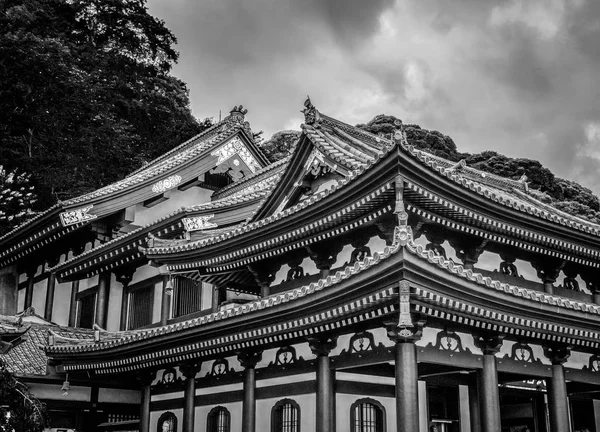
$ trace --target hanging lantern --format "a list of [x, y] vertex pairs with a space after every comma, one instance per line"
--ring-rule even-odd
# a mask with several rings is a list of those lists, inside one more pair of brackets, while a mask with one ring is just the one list
[[67, 396], [69, 393], [70, 387], [70, 383], [68, 379], [68, 375], [67, 373], [66, 378], [61, 388], [62, 394], [63, 396]]

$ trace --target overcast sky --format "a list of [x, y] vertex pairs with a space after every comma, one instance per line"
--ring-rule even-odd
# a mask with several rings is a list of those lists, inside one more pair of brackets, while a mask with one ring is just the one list
[[460, 151], [495, 150], [508, 156], [538, 159], [559, 176], [576, 180], [600, 194], [600, 1], [592, 0], [270, 0], [149, 0], [150, 13], [164, 20], [177, 37], [180, 59], [173, 72], [188, 84], [194, 116], [218, 118], [219, 109], [225, 114], [235, 105], [242, 104], [249, 109], [248, 119], [255, 130], [264, 129], [266, 137], [281, 129], [300, 129], [302, 103], [308, 93], [318, 110], [354, 125], [382, 113], [394, 115], [406, 122], [441, 131], [454, 139]]

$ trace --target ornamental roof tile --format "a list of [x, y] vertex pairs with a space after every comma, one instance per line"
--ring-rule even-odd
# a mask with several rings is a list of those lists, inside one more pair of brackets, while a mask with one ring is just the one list
[[304, 286], [257, 300], [246, 304], [175, 324], [132, 332], [119, 338], [117, 333], [114, 338], [93, 343], [70, 344], [49, 346], [46, 351], [51, 355], [55, 353], [83, 353], [96, 352], [151, 339], [206, 325], [210, 323], [252, 313], [309, 296], [339, 283], [383, 262], [404, 248], [417, 257], [434, 265], [455, 276], [473, 283], [479, 286], [536, 302], [565, 308], [600, 316], [600, 305], [578, 301], [530, 289], [515, 286], [495, 280], [465, 268], [459, 264], [419, 245], [414, 242], [410, 227], [395, 227], [393, 245], [385, 247], [382, 253], [375, 252], [373, 255], [346, 267], [341, 271]]
[[[546, 204], [540, 202], [524, 192], [523, 186], [516, 185], [511, 187], [511, 182], [523, 184], [510, 179], [506, 179], [473, 169], [469, 170], [469, 176], [462, 175], [462, 170], [454, 170], [448, 169], [448, 161], [413, 147], [403, 140], [401, 148], [422, 163], [450, 180], [491, 200], [505, 206], [564, 226], [595, 235], [600, 237], [600, 225], [585, 221], [577, 217], [568, 214]], [[482, 178], [478, 180], [473, 180], [478, 174]]]
[[[244, 182], [245, 187], [238, 191], [217, 200], [189, 207], [183, 207], [134, 230], [113, 239], [94, 248], [84, 252], [48, 269], [50, 271], [60, 271], [68, 267], [73, 263], [89, 256], [97, 254], [114, 246], [125, 242], [136, 235], [150, 230], [154, 227], [159, 228], [163, 222], [170, 220], [177, 216], [182, 216], [228, 207], [233, 205], [252, 201], [266, 196], [274, 186], [277, 180], [281, 174], [281, 170], [268, 170], [264, 169], [270, 175], [264, 180], [260, 181], [261, 177], [257, 176], [253, 177], [252, 181]], [[176, 244], [185, 240], [174, 240], [164, 239], [157, 243]], [[258, 183], [262, 186], [258, 189], [255, 187]]]
[[93, 340], [93, 331], [58, 326], [36, 315], [32, 308], [14, 316], [0, 316], [0, 336], [5, 332], [18, 332], [25, 333], [22, 337], [23, 341], [15, 346], [7, 354], [0, 354], [0, 358], [10, 372], [20, 375], [46, 375], [48, 358], [44, 350], [50, 335], [54, 334], [73, 339], [82, 339]]
[[345, 188], [356, 179], [371, 168], [395, 146], [392, 144], [385, 147], [380, 155], [366, 163], [361, 165], [347, 176], [329, 189], [320, 192], [308, 198], [289, 208], [265, 218], [246, 224], [240, 225], [239, 227], [220, 235], [200, 240], [172, 246], [164, 247], [149, 248], [144, 251], [149, 255], [154, 255], [184, 251], [194, 250], [212, 244], [214, 244], [259, 228], [298, 212], [307, 207], [315, 204], [328, 196]]

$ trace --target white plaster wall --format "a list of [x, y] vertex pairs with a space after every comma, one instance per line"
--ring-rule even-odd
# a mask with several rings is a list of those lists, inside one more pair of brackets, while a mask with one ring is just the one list
[[26, 290], [25, 289], [21, 289], [18, 293], [17, 306], [17, 311], [23, 311], [24, 307], [25, 298], [25, 294]]
[[58, 283], [57, 281], [55, 289], [55, 295], [53, 307], [52, 317], [52, 321], [60, 325], [66, 326], [68, 322], [70, 307], [70, 299], [72, 287], [71, 282], [63, 283]]
[[79, 386], [71, 386], [68, 395], [63, 396], [61, 389], [62, 384], [59, 383], [55, 384], [45, 384], [31, 383], [27, 385], [33, 395], [40, 399], [50, 399], [66, 401], [90, 401], [91, 390], [89, 387]]
[[130, 285], [139, 282], [143, 281], [149, 278], [160, 274], [158, 267], [153, 267], [149, 265], [145, 265], [138, 268], [133, 275]]
[[207, 202], [209, 201], [213, 191], [197, 187], [193, 187], [184, 191], [180, 191], [175, 188], [169, 191], [169, 199], [151, 207], [147, 208], [140, 204], [136, 205], [135, 217], [133, 223], [140, 226], [146, 225], [154, 221], [159, 218], [167, 215], [182, 207], [187, 207]]
[[98, 284], [98, 275], [96, 275], [90, 278], [80, 280], [79, 289], [78, 291], [81, 292]]
[[108, 313], [106, 326], [106, 330], [111, 331], [118, 331], [120, 324], [121, 307], [122, 299], [122, 284], [117, 282], [115, 274], [111, 273], [109, 296], [108, 307]]
[[162, 301], [162, 282], [160, 282], [155, 284], [154, 289], [153, 305], [152, 318], [152, 323], [159, 322], [161, 317]]
[[[315, 430], [316, 410], [316, 396], [313, 394], [308, 394], [304, 395], [297, 395], [288, 398], [295, 401], [300, 407], [300, 430], [303, 432], [311, 432]], [[271, 430], [271, 412], [272, 408], [277, 402], [287, 397], [278, 398], [260, 399], [256, 401], [256, 408], [257, 412], [256, 421], [256, 432], [267, 432]], [[351, 429], [345, 429], [348, 431]]]
[[98, 402], [102, 403], [103, 402], [119, 403], [130, 404], [139, 404], [141, 401], [141, 392], [136, 390], [120, 389], [112, 389], [100, 388], [98, 396]]
[[38, 315], [43, 316], [45, 309], [45, 304], [47, 288], [47, 279], [43, 279], [43, 280], [34, 284], [33, 297], [32, 301], [32, 305]]

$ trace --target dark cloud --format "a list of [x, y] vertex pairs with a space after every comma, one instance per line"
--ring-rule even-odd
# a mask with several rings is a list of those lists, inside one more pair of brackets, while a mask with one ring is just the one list
[[256, 0], [248, 3], [237, 0], [149, 0], [150, 11], [164, 19], [178, 37], [181, 56], [175, 71], [189, 85], [194, 113], [200, 117], [217, 115], [240, 102], [250, 109], [249, 118], [254, 126], [270, 132], [299, 126], [301, 104], [307, 92], [320, 110], [351, 123], [365, 122], [377, 114], [388, 113], [450, 135], [462, 151], [496, 150], [509, 156], [538, 159], [561, 177], [574, 179], [600, 193], [600, 134], [589, 133], [597, 125], [600, 132], [600, 87], [597, 82], [600, 59], [600, 2], [593, 0], [508, 0], [501, 2], [489, 0], [423, 0], [416, 2], [385, 0]]

